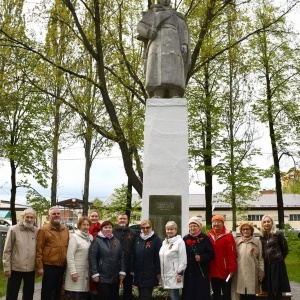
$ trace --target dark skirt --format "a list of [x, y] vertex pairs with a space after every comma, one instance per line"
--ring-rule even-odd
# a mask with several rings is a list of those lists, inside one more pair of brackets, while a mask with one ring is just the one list
[[90, 292], [81, 292], [69, 291], [65, 290], [64, 297], [65, 299], [76, 300], [83, 300], [88, 299], [89, 293]]
[[284, 261], [282, 261], [272, 264], [264, 263], [265, 269], [265, 278], [262, 286], [264, 291], [275, 294], [286, 292], [291, 292], [290, 284], [289, 281], [287, 273], [286, 266]]

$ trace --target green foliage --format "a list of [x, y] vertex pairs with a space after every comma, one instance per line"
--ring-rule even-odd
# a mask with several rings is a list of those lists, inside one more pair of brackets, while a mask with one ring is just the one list
[[[114, 200], [108, 205], [105, 206], [105, 212], [104, 210], [105, 218], [108, 219], [114, 223], [116, 223], [118, 215], [125, 212], [126, 211], [127, 193], [127, 187], [124, 183], [120, 188], [116, 188], [113, 197]], [[137, 201], [139, 202], [132, 202], [131, 219], [134, 220], [140, 220], [141, 210], [141, 201]]]
[[48, 216], [49, 214], [49, 210], [51, 206], [51, 203], [46, 198], [39, 194], [36, 190], [32, 189], [31, 189], [27, 192], [26, 199], [28, 204], [36, 211], [37, 215], [37, 217], [40, 221], [40, 225], [42, 225], [41, 222], [43, 216]]

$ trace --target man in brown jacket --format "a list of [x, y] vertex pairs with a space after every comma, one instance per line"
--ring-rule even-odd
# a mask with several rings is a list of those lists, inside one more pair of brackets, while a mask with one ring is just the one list
[[68, 228], [60, 223], [60, 211], [58, 207], [51, 207], [49, 210], [49, 224], [44, 226], [39, 229], [37, 239], [36, 257], [37, 271], [39, 276], [43, 276], [41, 295], [41, 299], [46, 300], [60, 300], [61, 290], [66, 263], [66, 257], [69, 238], [69, 232]]

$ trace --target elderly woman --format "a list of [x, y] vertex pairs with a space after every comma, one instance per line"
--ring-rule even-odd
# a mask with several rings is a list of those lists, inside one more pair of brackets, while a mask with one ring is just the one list
[[162, 244], [160, 239], [154, 232], [152, 228], [152, 224], [150, 220], [143, 220], [141, 223], [141, 232], [140, 236], [136, 238], [133, 248], [131, 273], [134, 277], [134, 283], [138, 288], [139, 296], [138, 300], [148, 300], [152, 299], [153, 286], [154, 287], [158, 285], [158, 281], [161, 276], [159, 255], [159, 251]]
[[161, 274], [161, 281], [163, 289], [169, 289], [169, 292], [171, 300], [179, 300], [179, 289], [183, 287], [183, 273], [186, 267], [187, 262], [187, 258], [186, 253], [185, 244], [180, 235], [177, 235], [177, 224], [173, 221], [168, 221], [165, 227], [167, 236], [163, 242], [162, 246], [159, 253], [160, 258]]
[[118, 295], [119, 291], [119, 280], [123, 280], [126, 274], [125, 269], [125, 264], [123, 254], [123, 252], [120, 241], [112, 235], [113, 227], [113, 223], [109, 221], [104, 221], [102, 224], [102, 229], [94, 239], [89, 250], [89, 259], [90, 273], [93, 281], [97, 283], [98, 299], [107, 300], [115, 299]]
[[187, 260], [187, 267], [184, 274], [184, 284], [182, 298], [184, 300], [211, 300], [210, 293], [209, 268], [209, 263], [214, 257], [214, 251], [208, 236], [201, 232], [202, 226], [200, 219], [197, 217], [192, 217], [189, 221], [189, 234], [183, 237], [186, 246]]
[[91, 222], [88, 217], [80, 217], [77, 223], [78, 230], [73, 234], [71, 236], [68, 247], [67, 254], [67, 265], [65, 281], [65, 299], [87, 299], [89, 294], [89, 275], [88, 256], [88, 252], [91, 242], [93, 238], [91, 234], [89, 234], [89, 229]]
[[236, 293], [240, 295], [240, 300], [255, 300], [256, 296], [254, 295], [259, 292], [259, 284], [262, 280], [264, 275], [264, 264], [262, 256], [262, 247], [261, 243], [259, 239], [253, 236], [254, 230], [252, 223], [248, 222], [242, 222], [240, 226], [240, 230], [241, 236], [236, 239], [237, 252], [237, 272], [234, 276], [233, 281], [233, 285], [235, 288]]
[[263, 215], [261, 222], [261, 235], [260, 239], [262, 243], [264, 263], [265, 273], [265, 278], [262, 287], [264, 291], [268, 292], [268, 299], [277, 299], [276, 297], [281, 296], [283, 292], [289, 292], [291, 291], [288, 277], [285, 263], [285, 259], [288, 253], [288, 246], [285, 237], [281, 231], [276, 231], [276, 227], [273, 218], [269, 215]]

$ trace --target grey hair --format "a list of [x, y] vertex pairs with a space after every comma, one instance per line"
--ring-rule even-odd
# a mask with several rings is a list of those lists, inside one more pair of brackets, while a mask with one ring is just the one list
[[33, 215], [36, 216], [36, 211], [34, 209], [30, 208], [27, 208], [23, 211], [22, 216], [24, 216], [29, 213], [35, 214]]
[[58, 206], [54, 206], [50, 208], [49, 209], [49, 215], [50, 215], [52, 210], [56, 209], [60, 209], [59, 208]]
[[177, 224], [173, 221], [168, 221], [165, 226], [166, 229], [171, 227], [177, 229]]

